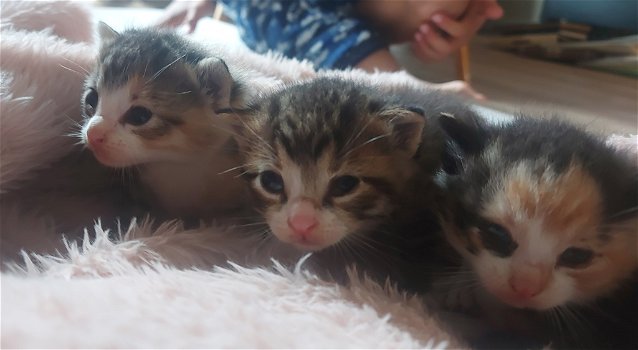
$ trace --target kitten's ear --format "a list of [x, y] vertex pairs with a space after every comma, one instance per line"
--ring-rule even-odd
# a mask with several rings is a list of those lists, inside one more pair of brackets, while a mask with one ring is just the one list
[[387, 121], [388, 125], [391, 127], [393, 139], [397, 147], [406, 151], [411, 155], [415, 155], [422, 140], [423, 130], [425, 123], [424, 110], [415, 107], [413, 108], [392, 108], [381, 112], [380, 116]]
[[115, 40], [120, 34], [118, 33], [112, 28], [104, 22], [100, 21], [98, 24], [98, 33], [100, 42], [102, 46], [103, 46]]
[[465, 154], [475, 154], [481, 151], [484, 147], [486, 143], [487, 133], [478, 116], [464, 117], [458, 117], [448, 113], [440, 113], [438, 119], [438, 123], [448, 136], [460, 149]]
[[227, 65], [221, 58], [210, 57], [202, 60], [196, 65], [195, 69], [196, 79], [200, 85], [213, 100], [213, 105], [215, 109], [226, 109], [231, 107], [231, 93], [233, 86], [233, 80]]

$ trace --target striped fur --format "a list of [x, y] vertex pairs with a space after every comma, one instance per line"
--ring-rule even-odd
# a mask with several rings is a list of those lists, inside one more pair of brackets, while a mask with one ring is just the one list
[[[312, 250], [322, 249], [339, 242], [344, 238], [364, 236], [392, 218], [401, 210], [414, 200], [413, 192], [421, 185], [430, 190], [433, 176], [440, 167], [444, 146], [442, 135], [426, 116], [435, 113], [440, 96], [431, 92], [407, 89], [385, 94], [371, 86], [335, 78], [323, 78], [312, 81], [289, 86], [256, 103], [238, 122], [239, 146], [245, 161], [243, 168], [245, 176], [249, 181], [261, 210], [274, 234], [281, 240]], [[317, 212], [319, 223], [313, 242], [306, 244], [296, 241], [287, 223], [292, 205], [302, 200], [311, 201]], [[261, 175], [270, 170], [282, 177], [285, 189], [280, 193], [272, 194], [263, 187]], [[354, 176], [360, 181], [355, 189], [343, 196], [333, 196], [334, 185], [342, 176]], [[419, 194], [424, 204], [432, 198], [427, 191]], [[449, 106], [459, 107], [448, 102]]]

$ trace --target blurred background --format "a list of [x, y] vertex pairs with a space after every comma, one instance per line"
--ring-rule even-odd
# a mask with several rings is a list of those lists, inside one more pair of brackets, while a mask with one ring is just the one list
[[[613, 132], [638, 133], [638, 0], [499, 0], [506, 15], [500, 20], [488, 23], [469, 45], [469, 75], [472, 86], [489, 98], [484, 105], [490, 108], [509, 113], [527, 112], [542, 115], [559, 115], [600, 130]], [[96, 0], [96, 16], [117, 29], [152, 23], [170, 1], [158, 0]], [[457, 56], [435, 64], [425, 64], [414, 57], [405, 45], [398, 45], [391, 48], [397, 59], [409, 72], [422, 79], [434, 82], [450, 81], [461, 78]], [[199, 23], [194, 35], [206, 41], [218, 41], [233, 45], [243, 45], [233, 25], [206, 18]]]

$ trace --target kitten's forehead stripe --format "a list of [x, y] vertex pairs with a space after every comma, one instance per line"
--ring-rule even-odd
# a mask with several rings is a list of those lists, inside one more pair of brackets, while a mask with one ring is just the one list
[[[371, 127], [364, 131], [364, 127], [367, 122], [369, 110], [381, 108], [377, 102], [371, 109], [367, 104], [370, 99], [353, 85], [346, 83], [341, 83], [337, 88], [330, 86], [323, 87], [302, 85], [295, 88], [294, 92], [286, 91], [280, 93], [270, 100], [264, 111], [268, 114], [268, 119], [273, 131], [273, 136], [284, 148], [288, 154], [295, 162], [309, 164], [316, 162], [328, 148], [332, 148], [335, 155], [344, 155], [350, 150], [378, 135], [380, 129]], [[371, 144], [375, 146], [389, 141], [381, 139]], [[282, 102], [287, 108], [281, 107]]]
[[275, 116], [279, 115], [280, 111], [280, 103], [278, 100], [274, 99], [273, 99], [269, 106], [268, 113], [271, 116]]
[[119, 36], [112, 42], [101, 48], [100, 53], [100, 60], [103, 64], [102, 77], [102, 83], [105, 88], [115, 88], [121, 86], [127, 82], [133, 74], [143, 74], [150, 77], [181, 57], [184, 62], [194, 64], [207, 57], [205, 50], [198, 48], [176, 34], [166, 31], [130, 30]]

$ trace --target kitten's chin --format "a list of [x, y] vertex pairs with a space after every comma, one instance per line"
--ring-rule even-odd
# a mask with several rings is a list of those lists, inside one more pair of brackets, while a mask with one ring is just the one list
[[562, 305], [562, 302], [557, 300], [553, 300], [546, 294], [547, 292], [541, 294], [536, 297], [530, 298], [522, 298], [506, 291], [493, 290], [487, 289], [492, 295], [494, 297], [502, 303], [507, 305], [507, 306], [519, 309], [526, 309], [540, 311], [545, 311]]
[[310, 251], [314, 252], [319, 251], [328, 247], [332, 245], [332, 243], [321, 242], [305, 239], [306, 240], [298, 239], [293, 238], [295, 237], [291, 237], [285, 240], [280, 238], [280, 240], [292, 245], [296, 248], [303, 251]]
[[319, 251], [327, 247], [328, 246], [303, 243], [292, 243], [291, 241], [290, 245], [291, 244], [296, 248], [302, 251], [313, 252]]
[[96, 149], [95, 148], [92, 152], [95, 158], [103, 165], [108, 167], [117, 168], [122, 168], [130, 166], [139, 164], [139, 162], [135, 162], [128, 159], [118, 159], [107, 153]]
[[313, 237], [301, 238], [293, 235], [289, 235], [275, 234], [278, 239], [283, 242], [289, 244], [302, 251], [314, 252], [319, 251], [328, 247], [334, 244], [330, 242], [321, 242], [320, 240], [312, 238]]

